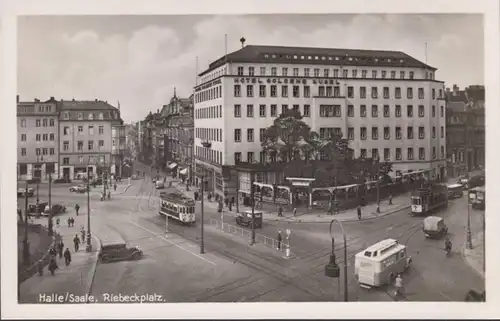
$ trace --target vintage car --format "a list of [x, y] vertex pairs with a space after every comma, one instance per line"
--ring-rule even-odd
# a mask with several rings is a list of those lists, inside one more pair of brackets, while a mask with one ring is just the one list
[[32, 204], [28, 205], [28, 215], [35, 215], [38, 213], [41, 215], [48, 204], [48, 202], [39, 200], [38, 205], [38, 211], [37, 210], [37, 206], [36, 204]]
[[423, 231], [426, 238], [440, 238], [448, 233], [448, 229], [444, 222], [444, 220], [442, 217], [434, 216], [429, 216], [424, 219], [423, 224]]
[[[17, 192], [17, 196], [20, 197], [24, 197], [26, 193], [26, 188], [18, 188]], [[27, 195], [28, 197], [32, 197], [34, 194], [34, 189], [32, 188], [28, 188]]]
[[[238, 225], [245, 226], [251, 228], [252, 226], [251, 221], [252, 223], [252, 212], [251, 210], [247, 210], [245, 211], [237, 214], [236, 218], [236, 222]], [[255, 223], [255, 228], [262, 228], [263, 213], [259, 211], [254, 211]]]
[[51, 210], [47, 204], [46, 206], [42, 214], [42, 215], [47, 216], [50, 214], [52, 215], [56, 215], [60, 214], [65, 213], [67, 212], [67, 208], [64, 205], [60, 204], [56, 204], [52, 205], [52, 209]]
[[104, 263], [108, 263], [113, 262], [127, 260], [137, 260], [143, 257], [143, 252], [137, 247], [129, 247], [124, 243], [113, 243], [111, 244], [102, 245], [99, 252], [99, 260]]
[[73, 186], [69, 188], [69, 190], [70, 192], [85, 193], [87, 189], [86, 185], [75, 185], [77, 186]]

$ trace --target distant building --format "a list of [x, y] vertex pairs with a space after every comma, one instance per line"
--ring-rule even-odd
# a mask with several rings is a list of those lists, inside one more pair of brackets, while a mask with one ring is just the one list
[[48, 101], [42, 102], [38, 99], [28, 102], [20, 102], [17, 96], [17, 166], [17, 176], [18, 180], [28, 180], [36, 178], [46, 181], [51, 173], [53, 178], [58, 177], [59, 173], [59, 131], [58, 106], [53, 96]]

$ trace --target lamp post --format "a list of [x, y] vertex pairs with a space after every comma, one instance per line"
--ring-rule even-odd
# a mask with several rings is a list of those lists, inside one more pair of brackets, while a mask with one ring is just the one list
[[255, 243], [255, 209], [254, 190], [255, 190], [254, 185], [254, 173], [252, 170], [251, 175], [251, 195], [252, 215], [252, 224], [251, 245], [254, 245]]
[[[87, 244], [86, 249], [87, 253], [92, 251], [91, 234], [91, 228], [90, 209], [90, 183], [91, 177], [90, 173], [87, 168], [88, 177], [87, 182], [87, 231]], [[90, 158], [89, 156], [89, 160], [90, 162]]]
[[[471, 218], [470, 207], [471, 207], [469, 194], [470, 190], [470, 183], [469, 185], [470, 178], [467, 184], [467, 219], [466, 240], [466, 247], [467, 249], [471, 249], [473, 248], [472, 244], [471, 225]], [[469, 149], [467, 145], [466, 152], [466, 164], [467, 174], [469, 174], [469, 159], [468, 161], [469, 155]], [[467, 124], [466, 126], [466, 134], [467, 132]], [[468, 139], [467, 137], [466, 140]]]
[[325, 267], [325, 276], [332, 278], [340, 278], [340, 269], [336, 263], [335, 248], [335, 240], [332, 234], [332, 227], [333, 223], [337, 223], [340, 227], [343, 235], [344, 247], [344, 301], [348, 303], [348, 299], [347, 264], [347, 248], [346, 235], [341, 222], [335, 219], [333, 219], [330, 224], [329, 230], [332, 243], [332, 252], [330, 256], [330, 261]]
[[204, 248], [204, 175], [202, 175], [201, 178], [201, 232], [200, 249], [200, 253], [203, 254], [205, 253]]
[[48, 204], [49, 208], [48, 223], [48, 234], [49, 236], [53, 236], [53, 225], [52, 214], [51, 195], [51, 188], [52, 176], [52, 172], [49, 172], [49, 189]]
[[26, 181], [25, 190], [25, 207], [24, 228], [23, 249], [23, 261], [26, 266], [29, 265], [30, 261], [29, 245], [28, 238], [28, 181]]
[[[36, 211], [37, 219], [40, 215], [39, 202], [39, 182], [41, 178], [38, 178], [37, 176], [36, 185]], [[43, 155], [40, 157], [38, 154], [37, 157], [37, 171], [41, 170], [40, 169], [40, 160], [43, 161]]]

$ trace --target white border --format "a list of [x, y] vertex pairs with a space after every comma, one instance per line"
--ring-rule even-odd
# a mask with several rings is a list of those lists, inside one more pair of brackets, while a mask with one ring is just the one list
[[[0, 118], [1, 168], [1, 250], [2, 317], [31, 318], [103, 318], [107, 317], [148, 318], [277, 318], [386, 318], [394, 317], [415, 318], [481, 318], [499, 316], [495, 311], [495, 303], [499, 301], [498, 290], [498, 253], [500, 218], [494, 210], [500, 208], [500, 196], [499, 168], [494, 161], [500, 159], [499, 149], [495, 148], [495, 138], [498, 134], [499, 114], [499, 56], [499, 11], [498, 0], [376, 0], [327, 1], [269, 0], [209, 0], [196, 1], [192, 0], [131, 0], [127, 1], [109, 0], [81, 0], [77, 1], [35, 0], [5, 0], [3, 4], [0, 32], [4, 51], [1, 75], [3, 82], [1, 100], [2, 114]], [[197, 304], [195, 309], [192, 304], [167, 304], [142, 306], [132, 305], [77, 305], [73, 306], [21, 305], [16, 304], [16, 253], [13, 249], [17, 241], [15, 229], [9, 227], [16, 225], [14, 185], [15, 186], [16, 143], [12, 138], [16, 130], [15, 109], [17, 60], [16, 55], [16, 15], [59, 14], [83, 15], [88, 14], [112, 15], [141, 14], [232, 14], [265, 13], [330, 13], [485, 13], [485, 71], [487, 127], [486, 135], [487, 187], [488, 191], [487, 214], [487, 282], [488, 304], [447, 303], [295, 303], [291, 304], [283, 303]]]

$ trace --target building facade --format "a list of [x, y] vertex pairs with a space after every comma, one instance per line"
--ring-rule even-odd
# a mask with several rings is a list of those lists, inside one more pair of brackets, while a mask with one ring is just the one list
[[58, 105], [52, 96], [49, 101], [41, 102], [38, 98], [31, 102], [20, 102], [17, 95], [17, 134], [18, 138], [17, 159], [17, 174], [18, 180], [29, 180], [37, 178], [45, 182], [51, 174], [53, 178], [58, 177], [59, 163], [59, 128]]
[[127, 153], [126, 136], [126, 127], [120, 117], [118, 112], [118, 119], [112, 122], [111, 133], [111, 166], [110, 170], [111, 174], [118, 176], [122, 176], [122, 170], [124, 158]]
[[89, 173], [99, 175], [105, 172], [110, 172], [112, 164], [112, 130], [113, 124], [119, 121], [119, 114], [118, 109], [105, 102], [96, 99], [95, 101], [60, 101], [59, 128], [59, 176], [74, 179], [87, 177]]
[[457, 177], [471, 171], [484, 169], [485, 161], [485, 110], [484, 99], [485, 91], [484, 86], [470, 86], [461, 91], [455, 84], [452, 90], [447, 89], [447, 119], [446, 123], [447, 151], [447, 170], [450, 177]]
[[260, 140], [263, 132], [285, 109], [295, 109], [303, 115], [303, 121], [324, 138], [337, 131], [350, 140], [355, 157], [370, 157], [378, 155], [381, 160], [392, 161], [395, 174], [418, 170], [428, 170], [433, 178], [446, 178], [446, 103], [443, 82], [435, 79], [436, 68], [429, 66], [402, 52], [261, 46], [247, 46], [210, 64], [209, 68], [200, 74], [195, 88], [194, 109], [196, 174], [207, 178], [206, 188], [221, 194], [235, 192], [234, 167], [238, 162], [269, 162], [269, 157], [262, 152]]

